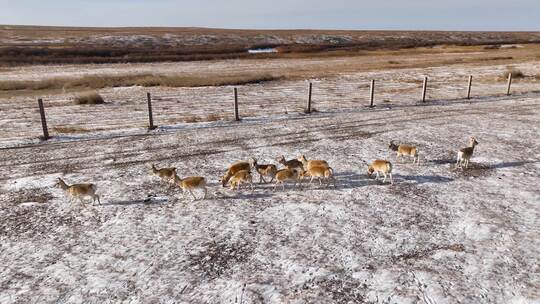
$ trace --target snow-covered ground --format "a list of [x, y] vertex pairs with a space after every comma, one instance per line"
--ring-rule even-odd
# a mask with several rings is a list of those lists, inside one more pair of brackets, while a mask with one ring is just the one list
[[[0, 303], [472, 303], [538, 303], [540, 299], [540, 221], [540, 177], [540, 97], [536, 81], [516, 82], [516, 90], [529, 93], [474, 98], [471, 103], [453, 98], [463, 95], [463, 80], [471, 71], [463, 67], [460, 71], [441, 68], [351, 74], [315, 83], [314, 106], [320, 111], [307, 116], [299, 113], [305, 99], [305, 82], [281, 82], [241, 87], [243, 100], [254, 100], [241, 114], [248, 117], [239, 123], [225, 121], [182, 124], [181, 117], [188, 115], [207, 115], [210, 108], [229, 118], [231, 88], [166, 89], [154, 88], [157, 129], [148, 133], [143, 127], [145, 114], [143, 88], [115, 88], [101, 91], [112, 103], [102, 106], [71, 106], [68, 100], [49, 102], [48, 115], [52, 127], [64, 124], [83, 125], [89, 133], [61, 134], [50, 142], [38, 143], [39, 122], [33, 101], [16, 98], [2, 101], [2, 115], [0, 165]], [[255, 190], [229, 191], [217, 183], [229, 164], [256, 156], [260, 162], [273, 162], [281, 153], [289, 159], [303, 153], [309, 158], [328, 160], [337, 176], [337, 189], [306, 185], [301, 189], [272, 192], [272, 184], [256, 185]], [[169, 187], [150, 174], [149, 164], [177, 167], [180, 176], [205, 175], [210, 185], [210, 199], [194, 202], [182, 198], [180, 190]], [[69, 182], [96, 182], [104, 204], [100, 206], [69, 204], [61, 190], [53, 187], [57, 176]], [[395, 185], [383, 184], [367, 177], [365, 162], [382, 157], [393, 161]], [[397, 162], [387, 147], [390, 140], [418, 145], [421, 158], [420, 166]], [[421, 74], [435, 75], [429, 103], [415, 107], [421, 84], [416, 80], [403, 90], [403, 80]], [[389, 96], [379, 96], [376, 109], [365, 109], [366, 81], [375, 76], [388, 81], [383, 87]], [[456, 149], [464, 147], [472, 134], [479, 140], [469, 170], [454, 168]], [[504, 88], [504, 84], [485, 80], [472, 93], [476, 96]], [[476, 68], [475, 72], [498, 76], [504, 67]], [[538, 62], [519, 67], [536, 74]]]

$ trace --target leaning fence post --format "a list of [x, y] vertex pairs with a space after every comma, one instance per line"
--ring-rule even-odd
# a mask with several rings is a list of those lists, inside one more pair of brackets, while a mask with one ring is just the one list
[[424, 78], [423, 84], [422, 95], [422, 102], [424, 103], [426, 99], [426, 94], [428, 78], [426, 75]]
[[374, 94], [375, 84], [375, 80], [371, 80], [370, 93], [370, 108], [373, 108], [374, 106]]
[[44, 108], [43, 101], [40, 97], [38, 100], [38, 104], [40, 113], [42, 127], [43, 133], [43, 140], [47, 140], [50, 138], [49, 135], [46, 120]]
[[469, 77], [468, 84], [467, 95], [467, 99], [471, 100], [470, 99], [471, 93], [472, 81], [473, 77], [471, 74]]
[[147, 93], [147, 97], [148, 109], [149, 121], [149, 125], [148, 129], [151, 130], [155, 129], [156, 127], [155, 125], [154, 127], [153, 118], [152, 106], [151, 99], [151, 95], [148, 91]]
[[507, 91], [506, 95], [510, 95], [511, 90], [512, 78], [512, 73], [509, 73], [508, 76], [507, 89]]
[[311, 113], [312, 95], [312, 84], [310, 81], [309, 86], [308, 93], [308, 97], [306, 106], [305, 113]]
[[235, 121], [240, 121], [240, 119], [238, 111], [238, 91], [236, 87], [234, 89], [234, 111]]

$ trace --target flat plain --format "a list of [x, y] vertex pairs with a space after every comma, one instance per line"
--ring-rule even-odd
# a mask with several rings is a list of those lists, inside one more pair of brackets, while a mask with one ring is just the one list
[[[145, 86], [105, 87], [96, 90], [106, 101], [100, 105], [77, 105], [72, 102], [79, 89], [5, 90], [0, 97], [0, 302], [5, 303], [514, 303], [537, 303], [540, 299], [538, 259], [540, 246], [539, 201], [540, 65], [535, 44], [514, 44], [493, 50], [478, 46], [453, 46], [371, 51], [360, 55], [238, 59], [178, 62], [39, 65], [3, 67], [0, 82], [70, 79], [84, 76], [153, 74], [209, 77], [256, 72], [275, 76], [276, 80], [238, 85], [190, 87]], [[281, 154], [290, 159], [304, 153], [310, 159], [326, 159], [335, 171], [337, 188], [304, 183], [303, 187], [274, 191], [271, 184], [255, 184], [255, 190], [232, 191], [220, 186], [219, 179], [230, 163], [255, 157], [261, 162], [274, 163]], [[194, 202], [150, 174], [150, 165], [178, 167], [179, 176], [202, 175], [208, 179], [210, 198]], [[57, 176], [71, 183], [95, 182], [102, 197], [102, 205], [68, 203], [64, 193], [54, 186]], [[393, 162], [395, 184], [382, 183], [366, 176], [366, 163], [383, 158]], [[416, 145], [420, 152], [420, 165], [397, 161], [387, 146], [391, 140]], [[475, 136], [479, 142], [468, 170], [455, 167], [456, 150], [467, 145], [468, 136]], [[41, 129], [36, 100], [43, 97], [52, 140], [40, 141]], [[156, 130], [147, 131], [146, 92], [152, 95]], [[232, 121], [233, 86], [238, 88], [241, 122]], [[309, 81], [313, 83], [313, 114], [303, 113]], [[509, 71], [521, 71], [507, 97], [505, 75]], [[370, 79], [376, 79], [375, 108], [368, 108]], [[428, 76], [427, 102], [420, 102], [423, 77]], [[468, 76], [473, 75], [472, 99], [465, 100]]]

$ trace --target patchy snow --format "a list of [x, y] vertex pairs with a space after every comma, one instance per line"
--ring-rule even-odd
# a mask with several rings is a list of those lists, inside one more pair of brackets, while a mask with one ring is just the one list
[[[242, 123], [229, 122], [226, 114], [221, 121], [189, 124], [177, 118], [187, 115], [207, 115], [209, 108], [230, 115], [230, 88], [156, 89], [155, 112], [159, 129], [148, 132], [144, 128], [146, 114], [142, 88], [121, 88], [102, 90], [110, 105], [84, 107], [71, 105], [68, 98], [47, 100], [50, 127], [72, 125], [90, 130], [79, 134], [65, 134], [48, 142], [35, 142], [39, 127], [34, 102], [16, 98], [1, 101], [2, 115], [0, 169], [0, 303], [109, 302], [154, 303], [537, 303], [540, 299], [539, 289], [540, 223], [540, 177], [540, 94], [533, 92], [537, 81], [518, 82], [515, 90], [529, 93], [506, 96], [476, 97], [471, 102], [453, 99], [463, 95], [462, 79], [471, 72], [464, 67], [459, 69], [434, 68], [358, 73], [316, 81], [314, 105], [320, 111], [309, 115], [299, 114], [305, 98], [306, 82], [292, 81], [240, 87], [242, 100], [250, 100], [250, 104], [241, 103]], [[221, 188], [218, 181], [229, 163], [257, 156], [260, 162], [273, 162], [280, 153], [291, 159], [301, 153], [310, 158], [327, 159], [336, 173], [338, 189], [307, 185], [302, 188], [273, 192], [272, 185], [256, 185], [255, 190], [232, 191]], [[154, 163], [161, 167], [176, 166], [180, 176], [205, 175], [210, 186], [210, 199], [194, 202], [182, 198], [181, 191], [166, 185], [150, 174], [149, 165]], [[69, 204], [62, 190], [54, 187], [56, 177], [63, 177], [69, 183], [96, 182], [103, 205]], [[367, 178], [365, 163], [377, 158], [386, 158], [394, 162], [394, 186]], [[419, 146], [421, 164], [398, 163], [387, 147], [390, 139]], [[469, 135], [475, 135], [479, 142], [468, 170], [455, 169], [456, 149], [465, 146]], [[416, 107], [420, 72], [433, 76], [432, 102]], [[382, 81], [375, 109], [366, 109], [364, 82], [375, 76]], [[504, 91], [504, 85], [487, 81], [479, 83], [474, 96], [497, 89]], [[504, 67], [475, 67], [475, 73], [498, 76]], [[415, 79], [402, 91], [406, 79]], [[538, 69], [537, 62], [527, 68]]]

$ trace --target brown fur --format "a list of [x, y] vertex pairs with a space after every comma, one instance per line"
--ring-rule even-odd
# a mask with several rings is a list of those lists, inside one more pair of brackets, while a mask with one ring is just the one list
[[249, 170], [241, 170], [237, 172], [230, 178], [231, 190], [238, 189], [240, 189], [241, 184], [246, 183], [250, 185], [252, 190], [253, 190], [253, 185], [252, 176]]
[[203, 200], [206, 199], [207, 194], [206, 181], [204, 177], [196, 176], [186, 177], [181, 179], [177, 174], [175, 174], [173, 180], [174, 180], [174, 184], [178, 185], [182, 190], [184, 197], [187, 191], [188, 192], [190, 193], [194, 200], [196, 200], [196, 198], [192, 191], [195, 189], [203, 189], [204, 193]]
[[256, 159], [254, 157], [251, 162], [252, 165], [255, 169], [259, 175], [260, 178], [259, 183], [263, 182], [266, 183], [266, 181], [263, 176], [267, 176], [271, 177], [270, 183], [273, 181], [277, 172], [277, 168], [275, 165], [271, 164], [258, 164]]
[[416, 161], [417, 165], [419, 162], [418, 150], [417, 147], [409, 145], [405, 145], [399, 144], [401, 145], [397, 145], [392, 141], [391, 140], [389, 147], [389, 148], [394, 151], [398, 153], [397, 154], [396, 160], [399, 161], [401, 156], [411, 156], [413, 159], [413, 165]]
[[473, 154], [475, 146], [478, 145], [476, 138], [472, 137], [469, 140], [469, 147], [463, 148], [458, 151], [457, 160], [456, 165], [461, 168], [463, 164], [465, 164], [465, 168], [468, 168], [469, 161]]
[[329, 167], [327, 161], [323, 160], [307, 160], [305, 156], [306, 155], [300, 155], [297, 159], [298, 159], [298, 161], [302, 162], [304, 171], [305, 170], [309, 170], [312, 167]]
[[251, 168], [250, 164], [251, 163], [242, 161], [243, 162], [237, 162], [230, 166], [226, 172], [221, 179], [222, 186], [225, 187], [228, 183], [232, 176], [233, 177], [237, 172], [241, 171], [246, 170], [249, 172]]
[[170, 183], [172, 183], [172, 181], [176, 173], [176, 168], [172, 167], [173, 168], [165, 168], [157, 169], [153, 163], [151, 166], [152, 172], [152, 174], [160, 178], [164, 181]]
[[316, 177], [318, 179], [321, 186], [322, 186], [322, 179], [325, 179], [327, 182], [327, 187], [329, 184], [331, 179], [335, 187], [336, 187], [336, 183], [332, 168], [325, 166], [313, 166], [304, 172], [300, 173], [300, 178], [302, 179], [306, 177], [311, 177], [310, 181], [310, 185]]
[[283, 155], [282, 155], [277, 158], [277, 161], [285, 167], [285, 168], [293, 170], [303, 171], [304, 169], [302, 162], [297, 159], [288, 160], [288, 162]]
[[96, 199], [101, 206], [100, 196], [96, 194], [97, 188], [95, 184], [90, 183], [69, 185], [65, 183], [63, 179], [58, 178], [57, 182], [57, 186], [64, 190], [68, 196], [71, 203], [74, 199], [78, 199], [83, 204], [83, 198], [87, 197], [91, 197], [94, 204]]
[[370, 178], [373, 173], [376, 173], [376, 179], [380, 178], [379, 177], [379, 173], [382, 173], [384, 177], [383, 182], [383, 184], [386, 180], [388, 174], [389, 175], [391, 184], [393, 184], [392, 169], [392, 165], [389, 161], [383, 160], [374, 160], [368, 167], [368, 176], [370, 176]]
[[[275, 191], [278, 185], [282, 184], [282, 188], [284, 191], [285, 187], [284, 182], [288, 180], [294, 180], [294, 187], [296, 187], [296, 185], [299, 180], [299, 175], [298, 170], [285, 168], [287, 169], [282, 169], [276, 172], [276, 182], [273, 189]], [[303, 170], [299, 171], [303, 173]]]

